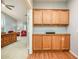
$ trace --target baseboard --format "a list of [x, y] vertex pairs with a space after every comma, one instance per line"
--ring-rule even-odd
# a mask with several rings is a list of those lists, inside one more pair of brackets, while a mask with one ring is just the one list
[[29, 54], [32, 54], [32, 49], [29, 49]]
[[77, 58], [78, 58], [78, 57], [74, 52], [70, 50], [69, 52], [74, 56]]

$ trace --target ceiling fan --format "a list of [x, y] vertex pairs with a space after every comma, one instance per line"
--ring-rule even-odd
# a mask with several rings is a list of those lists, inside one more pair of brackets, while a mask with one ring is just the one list
[[15, 6], [7, 4], [5, 4], [3, 0], [1, 0], [1, 4], [10, 10], [13, 10], [11, 9], [15, 7]]

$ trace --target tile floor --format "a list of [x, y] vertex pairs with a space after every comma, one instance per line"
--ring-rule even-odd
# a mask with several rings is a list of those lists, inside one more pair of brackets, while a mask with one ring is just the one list
[[16, 42], [9, 45], [5, 47], [1, 48], [1, 59], [26, 59], [28, 55], [27, 43], [26, 45], [27, 41], [27, 38], [25, 37], [21, 37], [17, 39], [20, 39]]

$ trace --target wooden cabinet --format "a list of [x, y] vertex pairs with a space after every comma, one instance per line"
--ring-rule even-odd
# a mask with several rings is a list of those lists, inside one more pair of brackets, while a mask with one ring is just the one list
[[59, 18], [60, 16], [59, 20], [60, 18], [60, 24], [68, 24], [69, 22], [69, 11], [64, 11], [66, 10], [62, 11], [64, 10], [60, 11], [59, 16], [60, 14]]
[[33, 12], [33, 23], [37, 25], [39, 24], [44, 25], [44, 24], [47, 25], [68, 25], [69, 23], [69, 10], [61, 9], [62, 10], [58, 9], [55, 10], [51, 9], [34, 9]]
[[60, 34], [56, 35], [57, 34], [53, 35], [45, 35], [47, 34], [43, 35], [35, 34], [37, 35], [33, 35], [33, 41], [32, 39], [33, 45], [33, 50], [69, 50], [70, 48], [70, 35], [66, 34], [68, 35], [65, 34], [61, 35], [62, 34], [58, 35]]
[[58, 24], [56, 25], [60, 24], [59, 14], [60, 14], [58, 10], [52, 10], [51, 14], [52, 12], [52, 22], [51, 20], [52, 24]]
[[33, 35], [33, 41], [32, 39], [33, 43], [33, 50], [42, 50], [42, 45], [43, 41], [42, 43], [43, 38], [42, 35]]
[[13, 33], [5, 34], [1, 35], [1, 47], [7, 46], [8, 45], [16, 41], [17, 41], [17, 35], [14, 31]]
[[8, 45], [10, 43], [10, 39], [7, 34], [4, 38], [4, 46]]
[[5, 46], [4, 45], [4, 40], [2, 34], [1, 36], [1, 47]]
[[52, 50], [69, 50], [70, 48], [70, 35], [55, 35], [57, 36], [52, 36]]
[[70, 48], [70, 36], [68, 35], [64, 36], [62, 36], [62, 47], [61, 45], [62, 50], [69, 50]]
[[43, 50], [51, 50], [51, 35], [43, 35]]
[[51, 23], [52, 20], [51, 16], [52, 12], [51, 14], [52, 10], [43, 10], [43, 24], [51, 24], [52, 22]]
[[33, 24], [42, 24], [42, 10], [34, 10], [33, 13]]
[[67, 10], [52, 10], [52, 24], [63, 25], [67, 25], [69, 22], [69, 11]]
[[52, 36], [52, 50], [60, 50], [61, 48], [61, 36], [59, 35], [54, 35], [56, 36]]
[[15, 42], [17, 38], [16, 35], [16, 33], [11, 33], [11, 42]]

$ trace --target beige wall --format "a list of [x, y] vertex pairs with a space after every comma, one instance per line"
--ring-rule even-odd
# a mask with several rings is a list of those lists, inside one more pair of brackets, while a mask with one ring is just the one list
[[70, 21], [68, 29], [68, 33], [69, 31], [71, 35], [71, 39], [70, 43], [71, 43], [70, 47], [72, 52], [76, 55], [78, 55], [78, 10], [77, 5], [78, 7], [78, 1], [76, 0], [70, 0], [70, 3], [69, 1], [68, 6], [70, 10], [70, 20], [69, 18]]
[[63, 9], [67, 8], [66, 2], [34, 2], [33, 4], [33, 8], [39, 8], [52, 9], [52, 8], [55, 9]]

